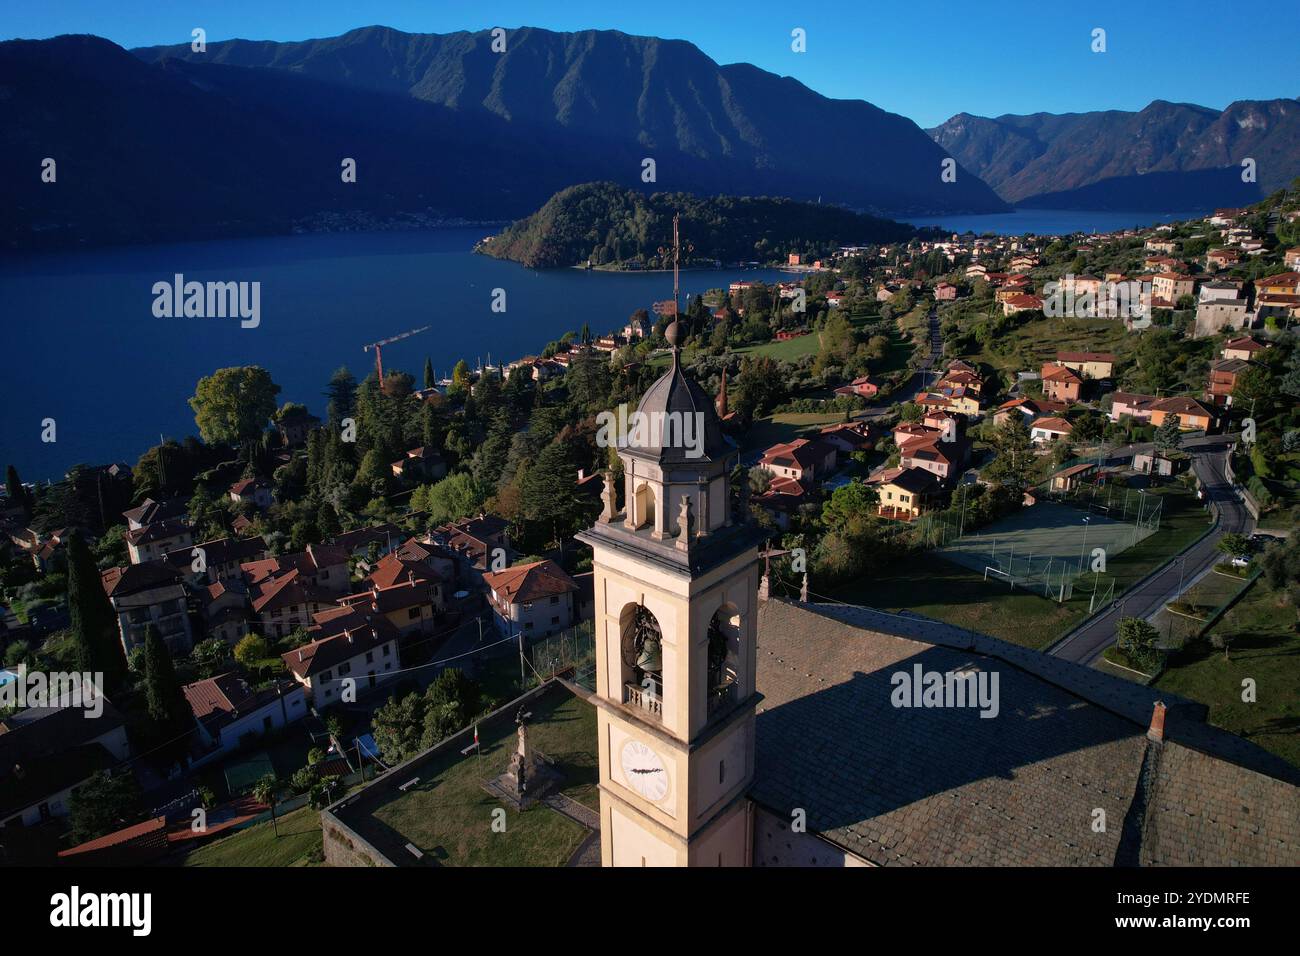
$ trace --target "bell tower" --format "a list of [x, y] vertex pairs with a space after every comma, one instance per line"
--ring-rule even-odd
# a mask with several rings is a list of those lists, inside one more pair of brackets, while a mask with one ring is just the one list
[[730, 495], [730, 472], [738, 461], [738, 449], [724, 436], [713, 400], [680, 369], [676, 321], [665, 332], [673, 353], [671, 369], [646, 391], [627, 434], [619, 438], [618, 453], [624, 469], [623, 508], [617, 510], [614, 484], [607, 474], [602, 517], [578, 538], [593, 547], [601, 809], [601, 851], [603, 866], [745, 866], [750, 864], [752, 829], [746, 793], [753, 778], [758, 567], [758, 548], [764, 536]]

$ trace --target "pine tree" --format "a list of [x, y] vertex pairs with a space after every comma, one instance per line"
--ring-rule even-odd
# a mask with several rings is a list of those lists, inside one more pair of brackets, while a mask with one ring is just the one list
[[423, 374], [423, 380], [424, 388], [427, 389], [434, 387], [436, 384], [434, 373], [430, 358], [426, 357]]
[[1181, 432], [1179, 415], [1169, 414], [1156, 430], [1154, 437], [1154, 441], [1159, 450], [1166, 454], [1178, 449], [1181, 444]]
[[67, 575], [70, 627], [75, 649], [75, 667], [77, 671], [103, 674], [103, 691], [111, 694], [121, 687], [127, 672], [127, 662], [119, 639], [116, 615], [103, 588], [101, 577], [91, 553], [80, 533], [75, 533], [69, 539], [67, 545], [68, 570]]
[[144, 680], [148, 713], [151, 719], [162, 728], [170, 729], [178, 726], [184, 714], [182, 706], [189, 708], [184, 702], [184, 696], [176, 676], [170, 652], [153, 625], [146, 625], [144, 643]]
[[327, 410], [328, 423], [332, 430], [337, 430], [341, 425], [342, 418], [353, 416], [357, 389], [356, 379], [346, 367], [341, 367], [333, 373], [325, 393], [328, 399]]

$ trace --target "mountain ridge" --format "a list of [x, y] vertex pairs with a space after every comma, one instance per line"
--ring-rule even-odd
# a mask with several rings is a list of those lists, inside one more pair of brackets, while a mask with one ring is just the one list
[[[1139, 111], [1109, 110], [1057, 114], [1044, 112], [985, 117], [963, 112], [926, 131], [952, 156], [986, 180], [1002, 198], [1017, 205], [1066, 208], [1194, 208], [1223, 205], [1241, 205], [1256, 201], [1300, 174], [1300, 99], [1236, 100], [1223, 110], [1157, 99]], [[1240, 161], [1245, 157], [1255, 158], [1258, 183], [1242, 183]], [[1160, 173], [1142, 189], [1134, 188], [1134, 178]], [[1198, 199], [1197, 205], [1179, 205]]]

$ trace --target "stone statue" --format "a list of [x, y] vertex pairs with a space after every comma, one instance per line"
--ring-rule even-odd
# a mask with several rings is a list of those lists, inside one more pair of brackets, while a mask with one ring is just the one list
[[525, 793], [527, 789], [527, 774], [530, 757], [528, 745], [526, 723], [526, 713], [521, 705], [516, 717], [517, 731], [517, 748], [515, 754], [511, 758], [508, 770], [509, 775], [514, 779], [517, 792], [521, 794]]

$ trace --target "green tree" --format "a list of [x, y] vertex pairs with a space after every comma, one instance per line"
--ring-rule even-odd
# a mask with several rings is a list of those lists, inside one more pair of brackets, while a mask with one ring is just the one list
[[266, 641], [262, 636], [255, 634], [248, 634], [237, 643], [234, 650], [234, 654], [236, 661], [246, 668], [255, 669], [260, 663], [268, 658], [270, 652]]
[[1157, 663], [1159, 654], [1156, 644], [1159, 635], [1157, 629], [1150, 623], [1140, 618], [1132, 617], [1124, 617], [1117, 623], [1117, 648], [1141, 670], [1150, 671]]
[[996, 456], [982, 471], [982, 476], [991, 479], [1016, 492], [1022, 492], [1028, 487], [1034, 457], [1030, 434], [1022, 415], [1014, 415], [993, 430], [990, 441]]
[[430, 358], [426, 357], [423, 373], [423, 388], [428, 389], [436, 386], [436, 380], [433, 367]]
[[144, 679], [147, 710], [150, 717], [159, 728], [169, 731], [178, 730], [187, 723], [191, 712], [177, 679], [170, 652], [154, 626], [150, 623], [146, 626], [144, 642]]
[[1269, 370], [1262, 366], [1252, 366], [1242, 371], [1236, 378], [1232, 392], [1233, 407], [1242, 410], [1260, 420], [1268, 418], [1272, 411], [1277, 387]]
[[73, 840], [79, 843], [95, 839], [137, 822], [142, 815], [140, 791], [133, 775], [128, 771], [112, 774], [101, 769], [74, 790], [69, 800], [69, 822]]
[[1179, 448], [1182, 440], [1179, 415], [1169, 414], [1155, 432], [1154, 441], [1160, 451], [1167, 454]]
[[224, 640], [218, 637], [206, 639], [196, 644], [191, 653], [191, 659], [195, 668], [203, 679], [216, 676], [224, 671], [229, 665], [231, 658], [231, 649], [229, 644]]
[[440, 481], [421, 487], [412, 495], [411, 510], [428, 512], [429, 524], [439, 524], [476, 514], [481, 508], [486, 497], [485, 489], [469, 473], [457, 472]]
[[1228, 533], [1223, 535], [1217, 543], [1216, 548], [1222, 553], [1231, 558], [1245, 557], [1250, 554], [1252, 549], [1249, 541], [1245, 535], [1238, 533]]
[[255, 800], [269, 807], [272, 815], [273, 829], [274, 834], [278, 839], [278, 823], [276, 817], [276, 811], [281, 783], [273, 773], [269, 773], [257, 781], [252, 788], [252, 794]]
[[875, 489], [859, 481], [853, 481], [836, 489], [822, 507], [823, 524], [829, 532], [840, 534], [850, 539], [858, 538], [874, 516], [879, 500], [879, 495]]
[[259, 437], [277, 408], [275, 398], [281, 388], [274, 384], [268, 372], [259, 366], [243, 366], [219, 369], [212, 375], [200, 379], [195, 394], [189, 401], [202, 437], [206, 442], [236, 445], [245, 440]]
[[341, 427], [342, 419], [354, 416], [357, 387], [356, 379], [346, 367], [340, 367], [332, 375], [325, 392], [327, 399], [327, 419], [331, 430], [337, 432]]
[[103, 673], [103, 690], [110, 695], [119, 690], [127, 674], [127, 663], [119, 635], [117, 617], [104, 590], [100, 573], [85, 542], [78, 532], [69, 537], [67, 545], [68, 572], [67, 577], [70, 628], [74, 642], [75, 669], [80, 672]]

